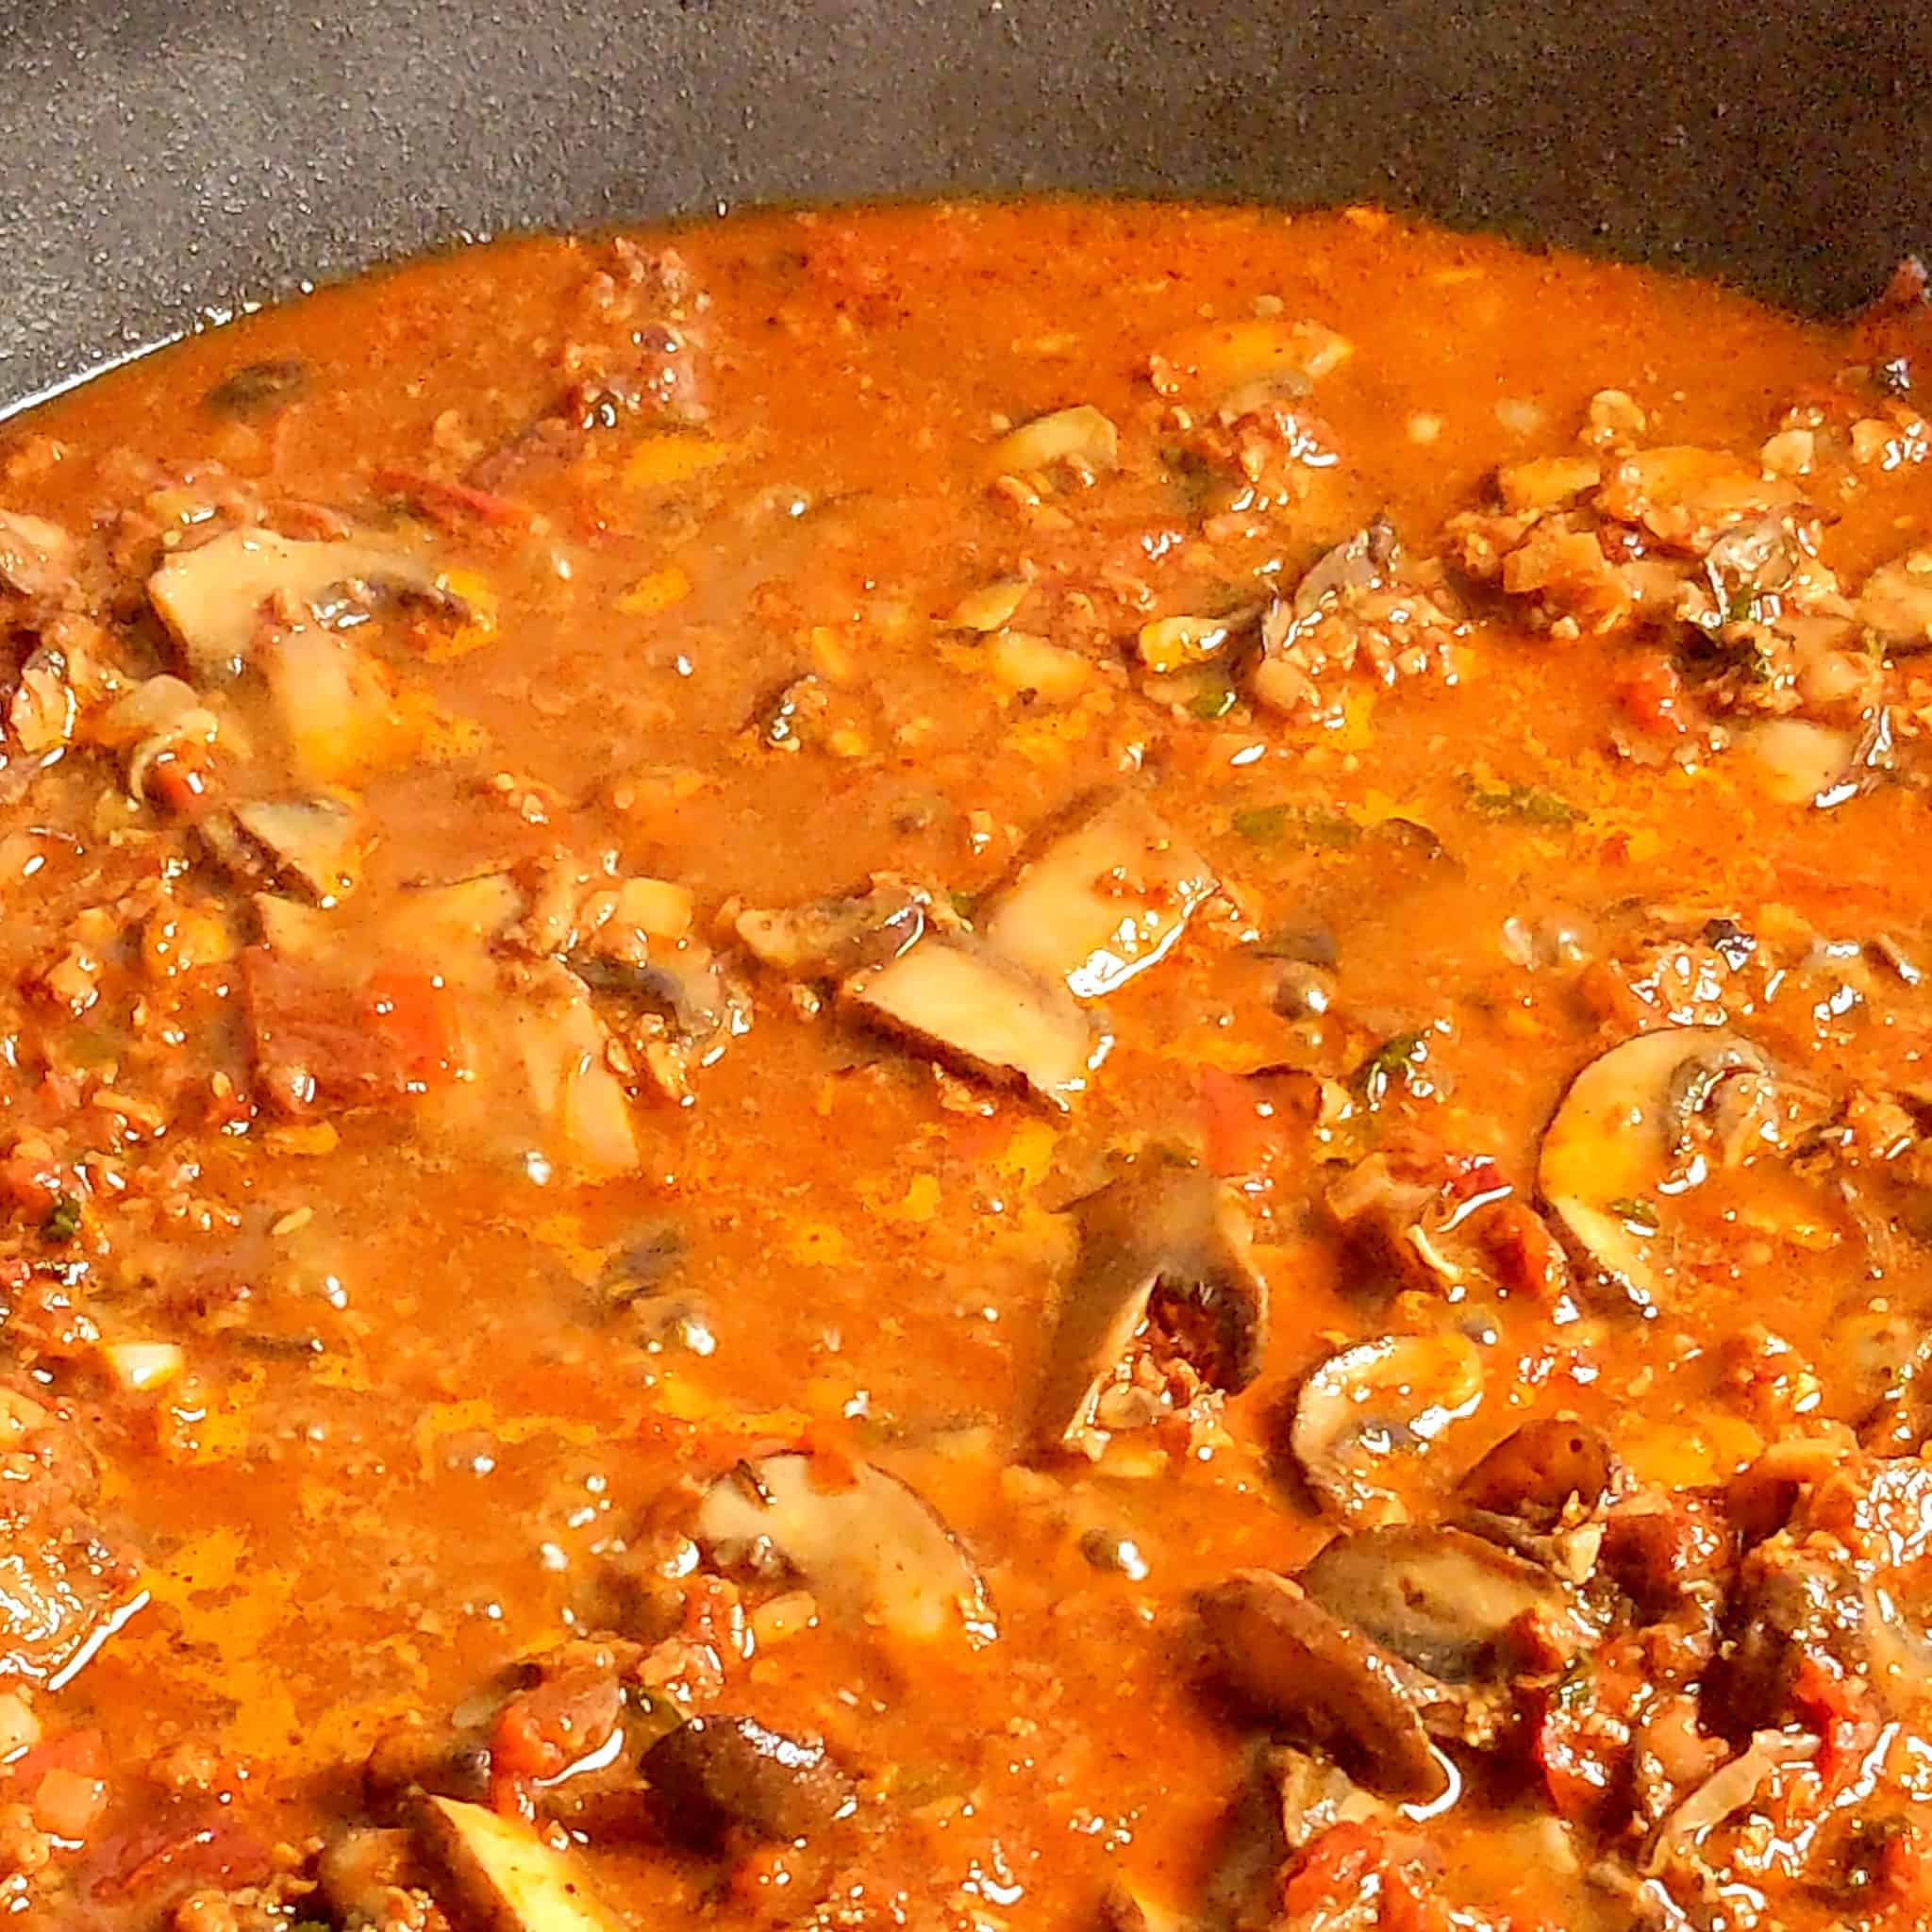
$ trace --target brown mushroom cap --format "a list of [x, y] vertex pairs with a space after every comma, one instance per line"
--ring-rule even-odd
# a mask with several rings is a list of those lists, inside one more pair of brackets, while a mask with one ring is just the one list
[[1036, 1413], [1035, 1440], [1046, 1450], [1062, 1448], [1091, 1427], [1095, 1401], [1159, 1297], [1185, 1315], [1187, 1356], [1205, 1379], [1222, 1389], [1238, 1392], [1258, 1374], [1267, 1335], [1267, 1284], [1252, 1266], [1249, 1229], [1236, 1195], [1203, 1168], [1151, 1156], [1074, 1208], [1080, 1251], [1058, 1303]]
[[822, 1741], [792, 1738], [746, 1716], [713, 1712], [691, 1718], [658, 1740], [641, 1759], [642, 1774], [666, 1806], [678, 1835], [702, 1844], [714, 1843], [734, 1827], [758, 1839], [795, 1841], [828, 1824], [852, 1802], [852, 1783], [828, 1757]]
[[1294, 1582], [1269, 1572], [1241, 1571], [1205, 1594], [1201, 1602], [1202, 1620], [1223, 1675], [1256, 1707], [1331, 1755], [1363, 1783], [1398, 1800], [1427, 1803], [1444, 1797], [1452, 1787], [1452, 1773], [1430, 1740], [1424, 1720], [1424, 1688], [1409, 1666], [1340, 1621]]
[[1534, 1531], [1547, 1531], [1560, 1521], [1574, 1497], [1584, 1511], [1596, 1508], [1612, 1487], [1616, 1465], [1607, 1438], [1592, 1425], [1574, 1417], [1547, 1417], [1524, 1424], [1498, 1442], [1460, 1479], [1457, 1498], [1464, 1507], [1513, 1519]]

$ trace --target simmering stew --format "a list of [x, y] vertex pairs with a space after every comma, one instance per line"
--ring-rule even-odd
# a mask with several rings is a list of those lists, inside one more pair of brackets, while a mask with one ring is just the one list
[[1912, 269], [1855, 325], [1805, 325], [1709, 287], [1420, 229], [1381, 216], [1034, 203], [758, 216], [692, 229], [469, 249], [215, 329], [0, 427], [0, 1900], [21, 1926], [214, 1932], [612, 1932], [684, 1926], [1147, 1932], [1920, 1926], [1932, 1922], [1932, 309]]

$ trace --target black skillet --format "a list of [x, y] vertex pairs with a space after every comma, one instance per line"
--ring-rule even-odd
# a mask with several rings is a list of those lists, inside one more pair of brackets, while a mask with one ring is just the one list
[[1901, 253], [1932, 241], [1932, 7], [1921, 0], [0, 0], [0, 407], [229, 305], [471, 232], [601, 223], [745, 203], [1048, 187], [1291, 201], [1375, 200], [1452, 221], [1716, 273], [1804, 309], [1841, 308], [1874, 291]]

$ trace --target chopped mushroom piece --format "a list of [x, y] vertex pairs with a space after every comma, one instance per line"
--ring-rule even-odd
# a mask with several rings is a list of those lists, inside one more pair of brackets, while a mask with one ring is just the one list
[[756, 1839], [796, 1841], [831, 1822], [853, 1803], [852, 1783], [828, 1757], [822, 1742], [791, 1738], [746, 1716], [712, 1712], [691, 1719], [654, 1743], [641, 1761], [642, 1774], [668, 1807], [678, 1834], [702, 1845], [714, 1845], [735, 1827]]
[[1203, 1621], [1222, 1674], [1246, 1699], [1306, 1740], [1332, 1754], [1360, 1782], [1393, 1798], [1428, 1803], [1446, 1795], [1452, 1782], [1449, 1767], [1431, 1742], [1424, 1715], [1428, 1700], [1427, 1685], [1410, 1667], [1341, 1622], [1292, 1581], [1271, 1573], [1254, 1570], [1240, 1572], [1206, 1593], [1200, 1606]]
[[722, 1566], [766, 1572], [774, 1558], [798, 1574], [822, 1605], [906, 1639], [926, 1643], [958, 1632], [975, 1643], [993, 1634], [992, 1609], [980, 1575], [940, 1517], [911, 1488], [872, 1464], [832, 1468], [805, 1454], [786, 1452], [743, 1464], [710, 1485], [697, 1510], [694, 1534]]
[[434, 1795], [424, 1799], [412, 1813], [411, 1824], [426, 1858], [448, 1878], [460, 1923], [483, 1932], [619, 1932], [623, 1922], [597, 1898], [575, 1853], [554, 1846], [524, 1819], [504, 1816], [483, 1806]]
[[1194, 391], [1218, 406], [1226, 420], [1273, 399], [1301, 397], [1353, 354], [1353, 344], [1338, 332], [1312, 319], [1285, 320], [1280, 315], [1259, 315], [1226, 321], [1208, 321], [1191, 325], [1162, 342], [1149, 360], [1156, 390], [1167, 395]]
[[1216, 889], [1217, 879], [1203, 858], [1140, 797], [1126, 793], [1103, 805], [1083, 822], [1055, 840], [999, 893], [984, 923], [985, 938], [994, 949], [1045, 981], [1063, 982], [1078, 999], [1105, 998], [1160, 958], [1175, 944], [1192, 913]]
[[1290, 1444], [1312, 1494], [1337, 1516], [1363, 1524], [1400, 1523], [1408, 1513], [1401, 1499], [1381, 1480], [1390, 1457], [1421, 1449], [1476, 1407], [1483, 1386], [1483, 1364], [1474, 1344], [1457, 1333], [1446, 1332], [1417, 1336], [1387, 1336], [1345, 1349], [1322, 1362], [1304, 1382], [1295, 1407]]
[[[1660, 1185], [1694, 1155], [1692, 1136], [1726, 1084], [1740, 1080], [1768, 1085], [1768, 1065], [1750, 1042], [1722, 1028], [1666, 1027], [1628, 1039], [1593, 1060], [1576, 1076], [1542, 1137], [1537, 1179], [1542, 1198], [1585, 1263], [1641, 1305], [1654, 1301], [1659, 1279], [1652, 1253], [1657, 1235], [1655, 1204]], [[1632, 1210], [1638, 1203], [1650, 1209], [1641, 1217]]]
[[1066, 992], [989, 949], [930, 936], [881, 968], [859, 974], [846, 982], [841, 994], [853, 1010], [989, 1079], [1023, 1084], [1040, 1097], [1064, 1108], [1086, 1086], [1095, 1055], [1094, 1030]]
[[0, 590], [37, 599], [56, 598], [69, 590], [75, 541], [62, 527], [44, 519], [25, 513], [0, 510]]
[[793, 977], [812, 979], [836, 979], [890, 962], [916, 943], [925, 929], [931, 899], [923, 889], [896, 875], [878, 874], [866, 892], [782, 909], [745, 908], [735, 919], [736, 935], [759, 961]]
[[1297, 582], [1289, 604], [1290, 614], [1297, 624], [1314, 615], [1322, 607], [1350, 589], [1364, 589], [1381, 581], [1398, 561], [1400, 547], [1393, 525], [1385, 516], [1378, 516], [1323, 554]]
[[362, 541], [323, 541], [290, 539], [264, 528], [232, 530], [199, 547], [172, 556], [148, 578], [149, 598], [181, 648], [191, 675], [199, 680], [234, 675], [249, 654], [262, 604], [280, 595], [317, 613], [333, 591], [352, 601], [365, 601], [371, 592], [418, 598], [454, 609], [461, 607], [428, 564], [406, 552]]
[[1013, 475], [1043, 471], [1062, 463], [1091, 473], [1114, 470], [1119, 462], [1118, 433], [1111, 420], [1091, 405], [1077, 405], [1036, 418], [1008, 433], [992, 446], [991, 460], [994, 475]]
[[1158, 1158], [1141, 1159], [1129, 1172], [1074, 1207], [1081, 1241], [1074, 1272], [1059, 1300], [1036, 1420], [1036, 1439], [1044, 1449], [1081, 1445], [1095, 1434], [1094, 1405], [1157, 1306], [1169, 1314], [1183, 1349], [1206, 1380], [1231, 1392], [1248, 1386], [1259, 1370], [1267, 1331], [1268, 1291], [1250, 1257], [1250, 1232], [1237, 1194], [1204, 1170]]
[[1903, 653], [1932, 649], [1932, 549], [1921, 549], [1880, 567], [1869, 575], [1857, 603], [1857, 619], [1890, 651]]
[[1552, 1650], [1559, 1663], [1578, 1648], [1584, 1633], [1568, 1612], [1562, 1591], [1546, 1570], [1455, 1526], [1391, 1524], [1337, 1537], [1297, 1574], [1303, 1590], [1341, 1620], [1435, 1678], [1457, 1684], [1491, 1674], [1507, 1675], [1527, 1660], [1550, 1667]]
[[319, 907], [328, 908], [347, 897], [355, 889], [359, 862], [359, 814], [343, 800], [324, 796], [250, 802], [202, 819], [196, 829], [220, 863], [241, 881], [283, 886]]
[[1825, 808], [1840, 805], [1868, 787], [1874, 768], [1882, 763], [1890, 748], [1890, 721], [1881, 709], [1862, 733], [1795, 717], [1767, 719], [1741, 729], [1739, 741], [1753, 762], [1763, 791], [1776, 803]]

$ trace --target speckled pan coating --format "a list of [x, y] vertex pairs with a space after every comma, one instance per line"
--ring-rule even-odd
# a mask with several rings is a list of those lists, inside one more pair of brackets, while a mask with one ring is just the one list
[[475, 231], [602, 223], [744, 202], [1048, 187], [1309, 200], [1358, 197], [1713, 272], [1804, 308], [1840, 307], [1873, 289], [1896, 255], [1932, 236], [1932, 8], [1897, 0], [341, 0], [325, 8], [229, 0], [0, 0], [0, 404], [189, 325], [195, 313]]

